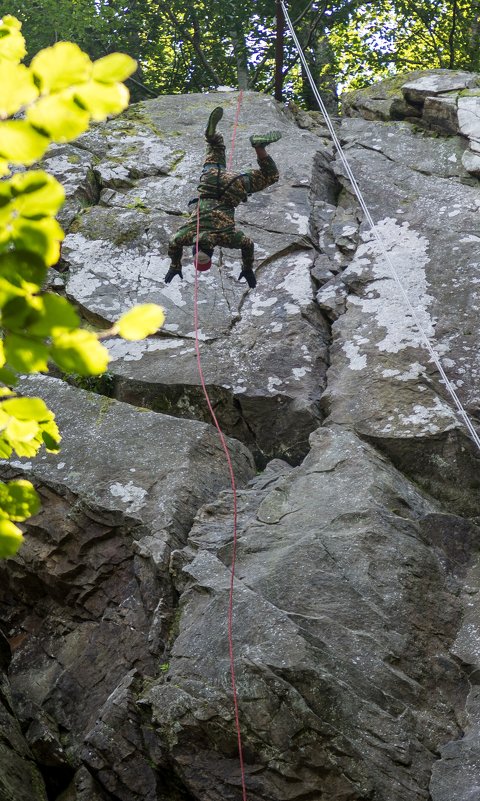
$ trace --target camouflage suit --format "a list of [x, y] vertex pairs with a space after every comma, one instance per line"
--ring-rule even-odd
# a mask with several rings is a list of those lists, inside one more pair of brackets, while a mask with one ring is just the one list
[[250, 271], [253, 267], [254, 251], [254, 242], [241, 231], [235, 229], [235, 209], [241, 202], [245, 202], [250, 194], [260, 191], [278, 181], [279, 175], [275, 162], [270, 156], [258, 158], [259, 169], [252, 169], [242, 173], [226, 171], [225, 147], [222, 135], [217, 133], [207, 138], [207, 151], [198, 189], [199, 196], [195, 203], [195, 210], [189, 215], [189, 221], [174, 234], [169, 243], [168, 254], [172, 261], [172, 268], [180, 270], [183, 247], [194, 244], [196, 240], [197, 224], [197, 207], [200, 212], [200, 224], [199, 247], [203, 245], [211, 251], [217, 245], [241, 250], [243, 268]]

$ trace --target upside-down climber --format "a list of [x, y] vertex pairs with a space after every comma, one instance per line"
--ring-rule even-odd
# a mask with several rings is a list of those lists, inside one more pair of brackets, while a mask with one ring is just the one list
[[[209, 270], [215, 245], [242, 250], [242, 269], [238, 279], [245, 278], [250, 288], [257, 286], [253, 269], [254, 255], [254, 242], [235, 227], [235, 208], [251, 194], [262, 190], [278, 181], [279, 175], [275, 162], [266, 152], [265, 147], [281, 138], [281, 132], [275, 131], [249, 137], [256, 152], [259, 169], [253, 169], [240, 173], [227, 171], [223, 136], [216, 132], [216, 127], [223, 115], [223, 109], [217, 106], [210, 115], [205, 133], [207, 151], [198, 189], [199, 197], [195, 199], [195, 210], [190, 215], [189, 221], [174, 234], [169, 243], [168, 254], [171, 259], [171, 265], [164, 279], [167, 284], [176, 276], [183, 278], [181, 260], [184, 246], [192, 245], [196, 269], [202, 271]], [[198, 259], [196, 243], [198, 211], [200, 220], [200, 230], [198, 246]]]

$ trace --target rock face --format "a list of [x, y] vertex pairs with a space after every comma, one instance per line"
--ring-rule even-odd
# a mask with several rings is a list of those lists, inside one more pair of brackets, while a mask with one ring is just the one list
[[[168, 239], [181, 223], [189, 200], [194, 197], [203, 161], [205, 119], [216, 104], [226, 107], [221, 127], [228, 146], [237, 105], [236, 94], [212, 94], [193, 107], [191, 96], [164, 98], [135, 106], [123, 117], [80, 139], [80, 147], [95, 155], [101, 202], [78, 217], [63, 246], [63, 257], [69, 266], [65, 289], [91, 320], [113, 321], [134, 302], [157, 301], [166, 309], [167, 321], [162, 336], [140, 343], [107, 342], [112, 354], [111, 372], [117, 398], [170, 414], [207, 419], [195, 361], [193, 313], [193, 271], [190, 252], [185, 252], [184, 282], [163, 283], [170, 262], [166, 255]], [[310, 272], [316, 252], [309, 237], [309, 192], [312, 162], [319, 143], [318, 136], [292, 126], [291, 119], [269, 99], [247, 92], [243, 100], [232, 168], [240, 170], [257, 166], [247, 135], [260, 128], [281, 130], [285, 138], [271, 149], [281, 172], [281, 183], [253, 197], [237, 211], [238, 225], [256, 242], [258, 289], [254, 294], [236, 280], [240, 271], [239, 251], [222, 250], [211, 271], [201, 277], [199, 291], [199, 321], [206, 378], [222, 427], [251, 446], [260, 464], [275, 455], [296, 461], [308, 451], [308, 435], [320, 422], [319, 398], [324, 387], [330, 332], [315, 302]], [[285, 342], [291, 355], [285, 359]]]
[[[331, 146], [318, 115], [280, 107], [267, 98], [246, 92], [240, 118], [234, 168], [252, 165], [249, 133], [277, 127], [284, 136], [272, 149], [282, 180], [238, 209], [237, 223], [256, 241], [257, 287], [253, 292], [238, 282], [238, 252], [223, 250], [199, 282], [201, 359], [216, 413], [227, 435], [238, 486], [238, 541], [233, 600], [233, 643], [247, 792], [250, 801], [472, 801], [480, 795], [479, 602], [479, 455], [424, 344], [428, 338], [475, 426], [479, 409], [480, 220], [478, 74], [438, 71], [405, 75], [348, 96], [338, 133], [377, 230], [370, 230], [341, 159]], [[227, 625], [231, 576], [233, 500], [224, 455], [205, 408], [194, 354], [192, 258], [186, 253], [183, 283], [164, 284], [167, 242], [194, 194], [203, 151], [202, 132], [211, 107], [224, 105], [222, 129], [230, 141], [238, 94], [163, 97], [140, 104], [71, 145], [52, 149], [46, 163], [66, 183], [68, 199], [62, 217], [68, 233], [52, 286], [72, 298], [92, 325], [109, 323], [134, 302], [157, 301], [166, 308], [167, 327], [143, 343], [108, 342], [112, 360], [108, 375], [85, 391], [53, 377], [24, 380], [21, 390], [42, 396], [57, 414], [65, 441], [60, 455], [2, 465], [2, 476], [29, 475], [43, 496], [43, 511], [28, 524], [24, 549], [1, 568], [2, 670], [2, 764], [9, 768], [0, 781], [0, 801], [240, 801], [242, 796], [230, 674]]]

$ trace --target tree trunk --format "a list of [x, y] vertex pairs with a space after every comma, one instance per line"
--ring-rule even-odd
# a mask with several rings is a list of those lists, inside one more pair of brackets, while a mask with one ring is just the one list
[[250, 86], [248, 63], [248, 56], [247, 47], [243, 30], [240, 23], [234, 20], [230, 33], [233, 46], [237, 70], [238, 89], [243, 90], [248, 90]]
[[471, 6], [471, 20], [469, 41], [470, 59], [470, 69], [475, 72], [480, 70], [480, 0], [473, 0]]
[[275, 54], [275, 98], [278, 102], [282, 102], [283, 98], [283, 72], [284, 50], [284, 37], [285, 21], [283, 9], [280, 0], [277, 0], [276, 7], [276, 31]]

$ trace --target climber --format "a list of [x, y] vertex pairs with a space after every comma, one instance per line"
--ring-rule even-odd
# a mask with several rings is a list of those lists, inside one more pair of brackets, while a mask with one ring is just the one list
[[[242, 250], [242, 268], [238, 280], [245, 278], [250, 288], [257, 286], [253, 269], [254, 243], [244, 233], [235, 229], [235, 207], [247, 200], [250, 194], [260, 191], [278, 181], [279, 174], [275, 163], [264, 148], [282, 137], [280, 131], [272, 131], [262, 135], [252, 135], [249, 140], [256, 151], [259, 168], [240, 173], [227, 171], [226, 166], [224, 141], [222, 135], [216, 132], [216, 127], [223, 115], [223, 109], [217, 106], [210, 115], [205, 133], [207, 151], [198, 189], [199, 197], [189, 203], [195, 205], [195, 210], [190, 215], [189, 221], [174, 234], [169, 243], [168, 254], [171, 259], [171, 265], [164, 279], [167, 284], [176, 276], [183, 278], [181, 260], [184, 245], [192, 245], [196, 270], [203, 271], [210, 269], [214, 247], [218, 245]], [[197, 257], [196, 235], [197, 231], [197, 209], [200, 217], [200, 232]]]

